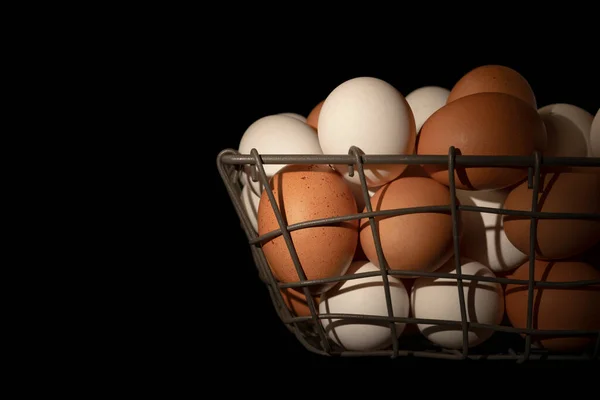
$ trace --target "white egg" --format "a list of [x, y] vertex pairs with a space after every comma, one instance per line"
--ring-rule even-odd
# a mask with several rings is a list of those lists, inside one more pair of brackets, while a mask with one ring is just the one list
[[[383, 154], [413, 154], [416, 136], [414, 118], [408, 104], [402, 94], [392, 85], [380, 79], [372, 77], [358, 77], [346, 81], [337, 86], [325, 99], [318, 120], [318, 138], [324, 154], [347, 154], [352, 146], [356, 146], [368, 155]], [[380, 186], [398, 177], [407, 166], [402, 164], [389, 164], [385, 165], [365, 164], [364, 169], [368, 187]], [[347, 180], [359, 183], [360, 179], [358, 172], [350, 178], [347, 165], [333, 165]]]
[[[337, 285], [329, 291], [322, 294], [319, 306], [319, 314], [353, 314], [377, 316], [388, 316], [383, 277], [379, 276], [351, 279]], [[322, 318], [321, 322], [327, 335], [336, 343], [346, 350], [353, 351], [365, 351], [382, 349], [391, 345], [394, 340], [389, 322], [352, 319], [353, 318], [335, 319]], [[403, 282], [393, 276], [389, 277], [391, 303], [394, 317], [408, 317], [410, 309], [409, 296]], [[367, 261], [353, 261], [346, 274], [351, 274], [375, 271], [381, 271], [378, 267]], [[396, 322], [395, 326], [397, 336], [401, 335], [405, 328], [406, 323]]]
[[305, 123], [307, 122], [307, 118], [299, 114], [295, 113], [288, 112], [286, 113], [281, 113], [277, 115], [280, 115], [289, 116], [293, 118], [297, 119]]
[[[459, 293], [456, 279], [442, 278], [419, 277], [414, 282], [411, 292], [411, 300], [412, 316], [416, 318], [455, 321], [462, 321], [460, 312]], [[467, 321], [484, 324], [497, 325], [501, 323], [504, 312], [504, 298], [502, 286], [498, 283], [468, 280], [464, 279], [463, 283], [466, 317]], [[447, 349], [462, 349], [463, 337], [462, 327], [459, 325], [417, 324], [419, 331], [431, 342]], [[461, 273], [469, 275], [491, 277], [496, 277], [490, 269], [478, 262], [466, 259], [461, 259]], [[468, 347], [473, 347], [489, 339], [495, 331], [491, 329], [470, 327], [467, 336]], [[448, 262], [437, 271], [456, 275], [455, 260], [453, 256]]]
[[256, 233], [258, 232], [257, 218], [258, 212], [258, 208], [260, 201], [260, 197], [251, 190], [251, 185], [244, 185], [241, 192], [241, 200], [245, 211]]
[[[490, 268], [495, 272], [506, 272], [514, 269], [521, 265], [527, 260], [528, 256], [516, 248], [508, 239], [504, 230], [502, 215], [486, 212], [462, 211], [463, 234], [461, 240], [460, 255], [481, 263]], [[510, 189], [483, 191], [471, 191], [456, 189], [457, 200], [463, 205], [501, 209], [507, 196], [510, 192]]]
[[[322, 153], [318, 138], [313, 128], [299, 120], [295, 118], [283, 115], [270, 115], [261, 118], [252, 123], [246, 130], [241, 138], [238, 150], [241, 154], [250, 154], [254, 147], [260, 155], [277, 154], [275, 155], [297, 154], [318, 155]], [[259, 181], [255, 182], [251, 179], [250, 169], [254, 165], [247, 165], [239, 176], [243, 185], [251, 184], [255, 194], [260, 196], [263, 188]], [[287, 164], [263, 164], [268, 179]]]
[[600, 157], [600, 108], [596, 114], [593, 121], [590, 134], [590, 141], [591, 155], [594, 157]]
[[587, 111], [575, 105], [563, 103], [558, 103], [545, 106], [539, 109], [538, 112], [542, 118], [546, 127], [547, 137], [547, 143], [543, 155], [555, 157], [584, 157], [591, 156], [590, 133], [591, 128], [594, 117]]
[[409, 93], [406, 97], [406, 99], [413, 113], [415, 121], [417, 136], [422, 126], [429, 117], [446, 104], [447, 99], [450, 93], [450, 90], [437, 86], [424, 86]]

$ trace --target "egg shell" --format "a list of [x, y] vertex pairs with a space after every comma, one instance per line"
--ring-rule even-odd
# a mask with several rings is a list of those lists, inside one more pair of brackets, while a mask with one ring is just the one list
[[259, 202], [260, 202], [260, 197], [251, 189], [251, 185], [244, 185], [242, 188], [240, 197], [245, 211], [248, 217], [255, 232], [258, 232], [257, 218]]
[[[566, 288], [534, 287], [533, 294], [533, 311], [532, 328], [542, 330], [600, 330], [600, 313], [598, 307], [600, 303], [600, 285], [591, 285]], [[593, 280], [600, 280], [600, 271], [586, 263], [577, 261], [549, 261], [536, 260], [534, 266], [534, 280], [544, 282], [567, 282]], [[527, 329], [528, 286], [521, 284], [508, 284], [505, 291], [506, 314], [512, 326], [522, 329]], [[563, 352], [579, 352], [593, 344], [596, 340], [597, 334], [591, 337], [579, 336], [560, 336], [537, 335], [532, 337], [533, 341], [550, 351]], [[525, 262], [510, 275], [510, 279], [529, 280], [529, 262]]]
[[461, 77], [455, 84], [451, 90], [446, 103], [449, 103], [472, 94], [486, 92], [498, 92], [508, 94], [516, 97], [522, 100], [535, 109], [538, 108], [535, 94], [530, 84], [519, 72], [512, 68], [501, 65], [490, 64], [477, 67], [471, 70]]
[[423, 166], [416, 164], [412, 164], [407, 166], [407, 167], [401, 175], [400, 177], [423, 177], [430, 178], [429, 174], [427, 173], [423, 167]]
[[596, 114], [592, 123], [590, 134], [590, 141], [591, 155], [594, 157], [600, 157], [600, 108]]
[[[528, 256], [515, 247], [508, 239], [502, 224], [502, 215], [483, 211], [461, 211], [461, 217], [463, 224], [463, 235], [461, 240], [460, 255], [481, 263], [495, 272], [508, 272], [518, 267], [527, 260]], [[510, 191], [509, 189], [488, 191], [471, 191], [457, 190], [456, 195], [461, 205], [501, 209]]]
[[[320, 111], [318, 123], [318, 137], [324, 154], [348, 154], [352, 146], [356, 146], [366, 154], [396, 154], [400, 155], [413, 154], [416, 137], [415, 121], [411, 109], [403, 95], [392, 85], [385, 81], [372, 77], [357, 77], [346, 81], [337, 86], [326, 98]], [[365, 164], [364, 169], [367, 186], [372, 187], [380, 186], [398, 177], [406, 169], [406, 164]], [[360, 175], [356, 173], [350, 177], [348, 165], [337, 164], [332, 166], [348, 180], [356, 183], [360, 183]]]
[[424, 123], [433, 113], [446, 104], [450, 91], [445, 88], [437, 86], [425, 86], [414, 90], [407, 95], [406, 99], [413, 113], [415, 121], [417, 136], [421, 128]]
[[[356, 182], [346, 180], [346, 182], [354, 194], [357, 205], [357, 210], [363, 210], [365, 207], [365, 199], [364, 195], [362, 191], [362, 186], [360, 182], [356, 183]], [[367, 188], [367, 192], [370, 199], [379, 187], [373, 187]]]
[[[379, 274], [371, 277], [366, 277], [346, 280], [323, 294], [319, 306], [319, 314], [352, 314], [388, 317], [388, 313], [383, 278]], [[362, 320], [349, 317], [343, 319], [322, 317], [321, 322], [326, 334], [336, 343], [349, 351], [364, 351], [377, 350], [389, 347], [394, 339], [389, 322], [385, 321]], [[408, 317], [410, 308], [409, 297], [405, 287], [401, 281], [392, 276], [388, 276], [392, 310], [392, 316], [397, 317]], [[380, 269], [368, 261], [354, 261], [345, 275], [352, 275], [367, 272], [379, 272]], [[402, 334], [406, 324], [401, 322], [395, 322], [397, 338]]]
[[[410, 337], [414, 337], [421, 334], [417, 325], [413, 323], [407, 323], [402, 334], [402, 338]], [[412, 291], [413, 286], [416, 278], [401, 278], [400, 280], [404, 285], [409, 295], [409, 299], [410, 299]], [[409, 310], [409, 317], [414, 317], [412, 314], [412, 310]]]
[[[541, 212], [580, 213], [600, 213], [600, 173], [542, 173], [540, 179], [540, 189], [536, 209]], [[600, 240], [600, 220], [570, 219], [545, 219], [539, 218], [537, 222], [536, 237], [536, 258], [548, 260], [554, 260], [563, 259], [581, 254], [590, 248]], [[503, 215], [503, 223], [505, 232], [511, 243], [523, 253], [530, 255], [530, 217]], [[526, 181], [511, 190], [504, 204], [505, 209], [525, 211], [531, 211], [533, 190], [528, 188]]]
[[[306, 297], [304, 293], [302, 288], [297, 289], [293, 288], [284, 288], [279, 290], [280, 292], [284, 303], [293, 316], [311, 316], [310, 308]], [[318, 307], [320, 300], [320, 296], [313, 296], [313, 301], [315, 305], [315, 311], [319, 312], [318, 311]]]
[[563, 103], [557, 103], [542, 107], [538, 111], [544, 122], [547, 134], [547, 145], [544, 151], [544, 156], [559, 157], [584, 157], [591, 156], [590, 132], [594, 116], [587, 111], [575, 105]]
[[[295, 164], [284, 167], [270, 181], [277, 208], [281, 213], [287, 226], [318, 219], [357, 214], [356, 202], [352, 192], [340, 175], [330, 167], [322, 165], [309, 165]], [[291, 239], [298, 256], [302, 268], [308, 280], [336, 277], [344, 273], [352, 261], [356, 248], [358, 237], [358, 220], [353, 219], [337, 223], [312, 227], [304, 227], [290, 232]], [[282, 282], [299, 282], [300, 280], [283, 234], [263, 243], [262, 248], [275, 278]], [[262, 235], [280, 228], [270, 201], [267, 188], [262, 194], [258, 211], [258, 234]], [[333, 286], [336, 282], [327, 284], [310, 286], [311, 292], [317, 294]]]
[[[459, 293], [456, 278], [444, 278], [420, 277], [415, 280], [411, 293], [411, 309], [413, 318], [461, 321]], [[476, 281], [465, 278], [462, 280], [466, 310], [466, 318], [468, 322], [495, 325], [501, 324], [504, 314], [504, 295], [501, 284], [494, 282]], [[461, 325], [418, 324], [419, 331], [431, 342], [448, 349], [462, 349], [463, 341], [463, 334]], [[481, 276], [494, 278], [495, 274], [483, 264], [461, 257], [461, 273], [466, 275]], [[469, 347], [477, 346], [490, 338], [495, 331], [491, 329], [469, 327], [467, 341]], [[457, 275], [454, 256], [437, 271]]]
[[289, 116], [294, 118], [302, 122], [307, 123], [307, 118], [300, 114], [296, 113], [289, 112], [285, 112], [283, 113], [278, 114], [280, 115]]
[[312, 109], [308, 115], [306, 123], [313, 128], [314, 128], [317, 133], [318, 133], [318, 122], [321, 109], [325, 100], [322, 100]]
[[[389, 268], [393, 270], [416, 271], [433, 271], [440, 267], [453, 253], [452, 217], [449, 213], [420, 212], [411, 214], [391, 216], [380, 216], [374, 217], [384, 256]], [[381, 187], [371, 198], [371, 206], [373, 211], [378, 211], [427, 206], [445, 206], [450, 205], [450, 194], [449, 189], [430, 178], [418, 177], [401, 177]], [[362, 218], [360, 222], [360, 242], [364, 253], [371, 262], [376, 266], [380, 265], [369, 218]], [[459, 217], [459, 229], [462, 224]]]
[[[238, 151], [242, 154], [250, 154], [254, 147], [261, 155], [270, 154], [313, 154], [318, 155], [322, 154], [321, 147], [313, 129], [305, 123], [291, 116], [276, 114], [263, 117], [253, 122], [246, 130], [240, 140]], [[256, 167], [252, 165], [246, 165], [243, 170], [240, 179], [243, 185], [250, 185], [255, 194], [260, 196], [263, 190], [260, 180], [254, 182], [251, 177], [251, 169]], [[265, 175], [270, 178], [286, 164], [264, 164]]]
[[364, 252], [360, 243], [360, 237], [358, 241], [357, 240], [357, 245], [353, 259], [353, 261], [368, 261], [368, 259], [364, 253]]
[[[450, 146], [455, 146], [459, 155], [502, 156], [531, 156], [535, 150], [543, 150], [546, 139], [545, 126], [538, 112], [520, 99], [504, 93], [477, 93], [457, 99], [441, 108], [426, 121], [421, 130], [417, 151], [421, 155], [448, 155]], [[456, 188], [466, 190], [490, 190], [501, 189], [517, 183], [527, 177], [527, 169], [515, 167], [469, 167], [457, 166], [454, 173]], [[432, 178], [449, 187], [448, 164], [439, 165], [427, 164], [422, 166]]]

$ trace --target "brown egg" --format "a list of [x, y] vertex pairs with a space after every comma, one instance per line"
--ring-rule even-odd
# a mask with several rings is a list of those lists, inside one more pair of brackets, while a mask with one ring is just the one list
[[401, 177], [430, 177], [428, 173], [425, 170], [422, 165], [415, 164], [411, 164], [406, 167], [406, 168], [400, 176]]
[[529, 83], [520, 73], [513, 69], [502, 65], [485, 65], [473, 69], [464, 75], [453, 87], [447, 99], [447, 103], [472, 94], [486, 92], [496, 92], [505, 93], [519, 98], [537, 110], [537, 104], [535, 95]]
[[[546, 138], [545, 126], [538, 112], [520, 99], [504, 93], [477, 93], [459, 99], [447, 104], [435, 112], [424, 124], [421, 130], [417, 155], [447, 155], [451, 146], [457, 148], [457, 154], [466, 155], [499, 156], [531, 156], [536, 149], [543, 150]], [[527, 168], [471, 167], [457, 166], [455, 170], [455, 181], [457, 189], [470, 190], [500, 189], [516, 184], [527, 177]], [[449, 182], [448, 166], [426, 164], [424, 168], [433, 179], [447, 186]]]
[[[536, 209], [541, 212], [582, 213], [591, 213], [600, 214], [600, 174], [592, 173], [542, 173], [540, 181], [540, 189]], [[536, 258], [550, 260], [562, 259], [578, 255], [586, 251], [600, 241], [600, 220], [552, 219], [538, 219], [536, 234]], [[530, 255], [530, 218], [505, 215], [503, 219], [504, 230], [509, 241], [523, 253]], [[527, 182], [524, 182], [510, 191], [503, 208], [524, 211], [531, 211], [533, 190], [528, 188]]]
[[368, 261], [368, 259], [365, 254], [360, 243], [360, 236], [358, 242], [357, 240], [357, 245], [353, 259], [353, 261]]
[[318, 121], [321, 109], [325, 100], [323, 100], [317, 104], [310, 112], [307, 117], [307, 124], [312, 127], [316, 130], [318, 129]]
[[[311, 316], [311, 312], [306, 297], [303, 292], [301, 288], [297, 289], [291, 288], [285, 288], [280, 290], [284, 303], [288, 308], [292, 314], [292, 316]], [[318, 313], [318, 308], [320, 297], [318, 296], [312, 296], [314, 301], [315, 309]]]
[[[384, 256], [390, 269], [394, 270], [417, 271], [432, 271], [438, 268], [453, 255], [452, 219], [450, 212], [444, 213], [430, 212], [391, 216], [380, 216], [375, 218]], [[371, 198], [371, 204], [373, 211], [387, 210], [427, 206], [441, 206], [450, 204], [450, 194], [449, 189], [430, 178], [420, 177], [401, 177], [381, 187]], [[379, 267], [379, 263], [369, 218], [362, 218], [360, 224], [360, 243], [365, 254], [372, 263]], [[397, 278], [408, 278], [398, 274]]]
[[[354, 214], [358, 213], [355, 199], [351, 190], [342, 176], [328, 166], [292, 164], [285, 167], [273, 176], [270, 183], [277, 204], [286, 224], [290, 225], [313, 220]], [[328, 225], [302, 228], [292, 231], [290, 235], [304, 273], [308, 280], [320, 279], [341, 276], [349, 266], [355, 253], [358, 237], [358, 219]], [[275, 278], [283, 282], [296, 282], [300, 280], [284, 237], [280, 235], [263, 243], [262, 248]], [[257, 215], [259, 236], [280, 228], [265, 189], [261, 196]], [[318, 294], [334, 285], [336, 282], [324, 285], [310, 285], [311, 292]]]
[[[544, 330], [600, 330], [600, 285], [593, 285], [568, 288], [534, 288], [532, 329]], [[586, 263], [573, 261], [546, 261], [536, 260], [534, 266], [534, 280], [545, 282], [567, 282], [600, 279], [600, 271]], [[527, 327], [528, 286], [519, 284], [508, 284], [505, 293], [505, 307], [507, 316], [512, 326], [522, 329]], [[571, 352], [581, 351], [596, 341], [596, 337], [538, 335], [531, 338], [533, 342], [538, 342], [543, 347], [551, 351]], [[527, 280], [529, 275], [529, 261], [514, 271], [510, 278]]]

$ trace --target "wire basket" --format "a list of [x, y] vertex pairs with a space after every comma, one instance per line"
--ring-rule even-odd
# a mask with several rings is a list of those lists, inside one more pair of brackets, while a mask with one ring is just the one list
[[[460, 211], [491, 211], [477, 206], [460, 205], [456, 199], [455, 167], [499, 167], [528, 168], [527, 182], [534, 199], [530, 212], [500, 208], [493, 213], [526, 217], [531, 219], [529, 262], [530, 267], [535, 261], [535, 249], [536, 237], [535, 220], [549, 218], [600, 220], [600, 214], [538, 212], [536, 208], [539, 190], [541, 172], [582, 171], [600, 167], [600, 157], [542, 157], [541, 153], [535, 152], [530, 156], [461, 156], [454, 147], [450, 147], [447, 155], [378, 155], [364, 154], [359, 148], [351, 147], [348, 154], [329, 155], [281, 154], [261, 154], [254, 148], [250, 154], [241, 154], [233, 149], [224, 149], [217, 155], [217, 167], [247, 238], [260, 279], [267, 287], [275, 309], [280, 319], [308, 351], [325, 356], [384, 356], [393, 358], [405, 356], [460, 360], [469, 359], [514, 360], [519, 363], [529, 360], [598, 360], [600, 349], [600, 330], [576, 330], [548, 331], [533, 328], [534, 287], [565, 287], [599, 285], [600, 280], [571, 282], [540, 282], [534, 280], [534, 268], [530, 268], [528, 281], [498, 277], [487, 277], [463, 274], [461, 270], [458, 220]], [[366, 208], [371, 221], [382, 212], [372, 210], [364, 170], [364, 164], [395, 164], [412, 165], [446, 165], [449, 173], [450, 204], [446, 207], [452, 218], [456, 274], [449, 274], [440, 272], [392, 271], [382, 266], [379, 273], [367, 272], [353, 278], [381, 275], [387, 302], [388, 316], [378, 316], [320, 313], [308, 289], [310, 285], [345, 281], [349, 276], [344, 276], [315, 280], [307, 280], [291, 240], [290, 231], [313, 226], [321, 226], [341, 221], [340, 217], [320, 219], [287, 226], [276, 205], [272, 189], [264, 169], [264, 164], [300, 164], [349, 165], [350, 175], [358, 173]], [[409, 338], [399, 338], [393, 333], [394, 339], [388, 349], [369, 351], [349, 351], [340, 347], [327, 336], [319, 320], [325, 318], [341, 319], [346, 318], [386, 321], [395, 334], [395, 321], [410, 324], [454, 325], [462, 328], [462, 351], [439, 348], [420, 335]], [[452, 321], [392, 316], [388, 276], [402, 277], [409, 274], [414, 277], [425, 276], [455, 280], [458, 291], [461, 321]], [[527, 329], [514, 328], [508, 324], [480, 324], [468, 321], [463, 284], [464, 280], [496, 282], [500, 284], [528, 284]], [[251, 178], [261, 183], [271, 201], [280, 229], [258, 237], [241, 199], [242, 185], [239, 178], [244, 168], [251, 166]], [[301, 281], [293, 283], [279, 283], [271, 271], [260, 243], [280, 235], [283, 236]], [[591, 350], [576, 354], [555, 353], [535, 347], [532, 342], [532, 335], [541, 336], [547, 335], [564, 336], [595, 335], [595, 344]], [[291, 287], [304, 291], [311, 316], [294, 316], [286, 305], [280, 290]], [[475, 347], [468, 347], [468, 328], [486, 328], [495, 331], [490, 339]], [[396, 214], [422, 212], [434, 212], [433, 207], [420, 207], [419, 211], [398, 208]], [[374, 243], [378, 254], [382, 254], [381, 243], [374, 233]], [[363, 219], [366, 215], [359, 210], [358, 214], [341, 218], [350, 219]]]

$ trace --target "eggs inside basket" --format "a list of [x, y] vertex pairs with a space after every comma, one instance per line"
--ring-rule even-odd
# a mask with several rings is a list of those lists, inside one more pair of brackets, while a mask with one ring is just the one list
[[[240, 199], [255, 236], [267, 236], [259, 245], [275, 284], [272, 288], [276, 307], [286, 308], [281, 315], [284, 322], [301, 330], [317, 350], [331, 349], [335, 352], [367, 352], [390, 349], [395, 344], [399, 350], [462, 351], [464, 346], [483, 353], [486, 345], [495, 344], [486, 351], [502, 354], [523, 346], [528, 320], [530, 267], [536, 283], [531, 292], [531, 342], [536, 350], [557, 353], [597, 352], [600, 329], [600, 196], [600, 116], [570, 103], [539, 105], [529, 82], [516, 70], [500, 65], [484, 65], [467, 72], [451, 89], [434, 86], [421, 87], [405, 96], [389, 83], [376, 77], [358, 77], [342, 82], [305, 117], [294, 113], [267, 115], [253, 122], [241, 137], [238, 152], [249, 155], [254, 148], [259, 154], [325, 156], [351, 155], [353, 160], [375, 156], [409, 156], [404, 163], [383, 157], [379, 162], [316, 162], [245, 164], [239, 173]], [[539, 178], [530, 176], [528, 166], [455, 165], [452, 173], [450, 163], [416, 163], [409, 160], [416, 156], [448, 156], [452, 147], [458, 156], [503, 156], [594, 157], [594, 166], [557, 168], [541, 164]], [[534, 203], [537, 212], [583, 214], [587, 217], [538, 215], [533, 222], [530, 216], [517, 213], [531, 211]], [[548, 283], [563, 283], [559, 288]]]

